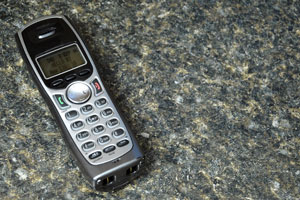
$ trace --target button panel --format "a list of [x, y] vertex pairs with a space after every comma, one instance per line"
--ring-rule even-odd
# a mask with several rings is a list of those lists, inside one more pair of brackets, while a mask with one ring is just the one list
[[[97, 165], [111, 161], [125, 154], [130, 151], [133, 145], [125, 125], [119, 115], [108, 94], [104, 92], [104, 88], [101, 87], [101, 91], [97, 91], [94, 87], [97, 87], [92, 85], [93, 80], [97, 80], [100, 86], [102, 86], [98, 78], [89, 77], [85, 82], [81, 82], [84, 84], [87, 82], [92, 83], [86, 85], [91, 88], [90, 92], [90, 96], [84, 103], [76, 103], [70, 100], [70, 96], [67, 96], [68, 92], [63, 93], [59, 91], [52, 96], [60, 109], [59, 111], [76, 146], [88, 162], [93, 165]], [[71, 86], [75, 84], [81, 85], [79, 81], [71, 83]], [[78, 74], [76, 74], [77, 78]]]

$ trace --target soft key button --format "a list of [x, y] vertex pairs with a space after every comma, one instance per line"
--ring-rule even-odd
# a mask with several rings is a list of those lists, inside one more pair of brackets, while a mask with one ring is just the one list
[[71, 84], [69, 88], [67, 90], [67, 96], [70, 101], [77, 104], [83, 103], [87, 101], [90, 97], [91, 96], [91, 92], [90, 88], [87, 84], [80, 82], [76, 82], [78, 83]]

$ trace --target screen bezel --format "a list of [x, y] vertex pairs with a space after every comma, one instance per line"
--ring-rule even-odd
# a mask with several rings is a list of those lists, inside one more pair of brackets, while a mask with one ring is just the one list
[[[87, 61], [80, 48], [78, 44], [77, 43], [73, 43], [68, 45], [67, 45], [54, 50], [41, 55], [35, 58], [35, 60], [44, 78], [44, 79], [48, 80], [63, 74], [79, 68], [86, 65], [87, 63]], [[75, 45], [80, 53], [80, 54], [82, 57], [84, 61], [84, 63], [68, 70], [62, 72], [54, 75], [47, 78], [45, 75], [43, 70], [38, 61], [39, 58], [46, 56], [50, 54], [52, 54], [56, 52], [72, 46], [73, 46]]]

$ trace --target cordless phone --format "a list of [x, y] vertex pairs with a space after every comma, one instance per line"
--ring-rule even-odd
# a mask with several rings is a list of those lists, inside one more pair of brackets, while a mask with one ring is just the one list
[[62, 135], [71, 152], [76, 159], [81, 170], [95, 189], [107, 191], [117, 189], [126, 184], [140, 174], [144, 156], [135, 138], [121, 114], [108, 93], [102, 81], [98, 71], [88, 51], [86, 46], [70, 21], [66, 16], [53, 15], [40, 18], [29, 23], [22, 29], [16, 33], [16, 40], [23, 59], [27, 62], [27, 66], [40, 92], [61, 129]]

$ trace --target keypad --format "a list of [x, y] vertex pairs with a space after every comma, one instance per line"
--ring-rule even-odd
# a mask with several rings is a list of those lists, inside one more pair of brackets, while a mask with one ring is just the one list
[[[103, 89], [98, 81], [89, 82], [93, 89], [90, 99], [87, 103], [77, 104], [73, 104], [68, 101], [65, 101], [65, 96], [60, 94], [53, 95], [54, 99], [59, 106], [62, 111], [65, 120], [69, 121], [69, 127], [72, 131], [70, 133], [76, 144], [86, 159], [92, 164], [96, 164], [105, 162], [111, 159], [114, 159], [130, 150], [124, 146], [130, 144], [130, 140], [128, 136], [125, 128], [121, 121], [119, 121], [118, 115], [108, 100], [106, 95], [103, 95]], [[70, 75], [68, 78], [73, 79]], [[97, 91], [99, 95], [95, 95]]]

